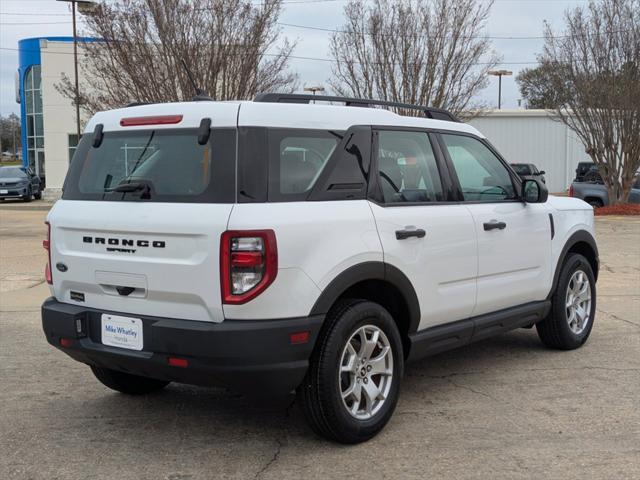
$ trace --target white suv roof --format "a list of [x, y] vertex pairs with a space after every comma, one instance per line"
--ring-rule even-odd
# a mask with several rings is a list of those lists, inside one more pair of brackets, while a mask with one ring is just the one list
[[[282, 128], [300, 128], [338, 130], [345, 130], [354, 125], [379, 125], [424, 128], [447, 130], [469, 133], [484, 138], [480, 132], [470, 125], [464, 123], [426, 118], [403, 116], [382, 108], [368, 108], [319, 104], [276, 103], [247, 101], [229, 102], [197, 101], [141, 105], [100, 112], [95, 115], [87, 125], [85, 131], [92, 132], [97, 124], [102, 124], [105, 131], [120, 130], [120, 120], [125, 118], [160, 115], [183, 115], [183, 119], [180, 123], [180, 128], [197, 128], [203, 118], [212, 118], [212, 127], [259, 126]], [[128, 130], [149, 128], [145, 125], [137, 127], [127, 127]], [[175, 128], [175, 125], [167, 125], [166, 128]], [[161, 125], [153, 128], [163, 128]]]

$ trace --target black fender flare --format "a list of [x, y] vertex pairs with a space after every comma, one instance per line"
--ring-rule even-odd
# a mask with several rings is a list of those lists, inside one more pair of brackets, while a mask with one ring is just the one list
[[380, 280], [388, 282], [396, 287], [406, 303], [409, 314], [409, 333], [416, 332], [420, 321], [420, 308], [418, 298], [411, 281], [398, 268], [384, 262], [372, 261], [354, 265], [343, 271], [334, 278], [322, 292], [312, 308], [309, 315], [327, 314], [334, 303], [346, 290], [360, 282], [370, 280]]
[[593, 236], [587, 230], [578, 230], [570, 236], [568, 240], [566, 241], [558, 259], [554, 273], [551, 290], [547, 298], [551, 298], [556, 288], [562, 266], [570, 249], [580, 242], [587, 243], [593, 251], [595, 255], [595, 262], [594, 275], [597, 281], [599, 266], [599, 255], [596, 242]]

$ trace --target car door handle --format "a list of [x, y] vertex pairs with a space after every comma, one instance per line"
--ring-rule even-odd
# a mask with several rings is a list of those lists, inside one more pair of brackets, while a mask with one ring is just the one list
[[506, 224], [505, 222], [501, 222], [494, 220], [490, 221], [483, 224], [485, 232], [486, 231], [488, 231], [496, 229], [502, 230], [506, 228]]
[[424, 229], [418, 229], [414, 227], [405, 227], [405, 229], [395, 231], [396, 239], [401, 240], [406, 239], [412, 237], [421, 238], [425, 237], [426, 233]]

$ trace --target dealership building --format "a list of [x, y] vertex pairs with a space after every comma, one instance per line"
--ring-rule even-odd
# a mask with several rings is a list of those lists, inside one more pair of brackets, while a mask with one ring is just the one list
[[[59, 92], [56, 86], [61, 82], [63, 75], [74, 78], [73, 37], [39, 37], [23, 39], [19, 43], [19, 62], [16, 100], [20, 103], [23, 158], [24, 166], [30, 166], [45, 182], [44, 196], [48, 199], [59, 198], [66, 173], [78, 141], [76, 130], [76, 113], [73, 103]], [[565, 125], [557, 121], [545, 110], [493, 110], [468, 122], [487, 136], [507, 160], [512, 163], [532, 163], [544, 172], [550, 192], [562, 192], [566, 190], [574, 176], [577, 163], [581, 161], [590, 161], [581, 142]], [[94, 39], [83, 38], [79, 44], [80, 56], [83, 43]]]

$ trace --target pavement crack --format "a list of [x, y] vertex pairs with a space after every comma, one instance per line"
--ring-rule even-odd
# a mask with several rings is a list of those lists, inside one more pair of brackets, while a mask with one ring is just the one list
[[599, 312], [609, 316], [616, 320], [632, 325], [636, 327], [640, 328], [640, 324], [637, 323], [627, 319], [621, 317], [615, 314], [606, 311], [601, 309], [597, 309], [597, 312]]
[[449, 378], [445, 378], [445, 380], [456, 387], [469, 391], [475, 394], [483, 396], [492, 400], [497, 401], [497, 399], [486, 393], [463, 384], [456, 382]]
[[276, 439], [277, 445], [276, 451], [270, 460], [265, 464], [263, 468], [258, 471], [254, 477], [254, 480], [258, 479], [278, 460], [283, 446], [282, 442], [278, 439]]

